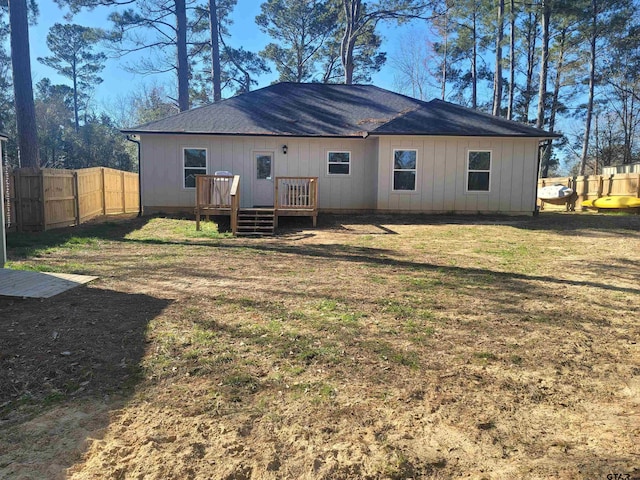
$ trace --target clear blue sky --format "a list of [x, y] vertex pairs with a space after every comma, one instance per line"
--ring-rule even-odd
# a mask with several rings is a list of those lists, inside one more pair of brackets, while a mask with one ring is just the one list
[[[175, 83], [174, 74], [144, 76], [130, 73], [123, 68], [126, 63], [134, 63], [135, 58], [130, 55], [121, 59], [110, 58], [101, 74], [104, 81], [95, 91], [95, 104], [100, 109], [107, 107], [119, 97], [123, 97], [146, 84], [155, 84], [165, 85], [170, 89]], [[40, 2], [40, 13], [37, 25], [30, 28], [31, 59], [34, 85], [43, 78], [48, 77], [55, 83], [63, 83], [68, 84], [68, 80], [57, 75], [54, 70], [41, 64], [36, 58], [50, 55], [46, 42], [46, 37], [51, 26], [56, 23], [65, 23], [64, 15], [68, 12], [58, 8], [52, 1]], [[260, 12], [260, 1], [252, 0], [239, 0], [232, 16], [234, 23], [231, 28], [230, 44], [235, 47], [243, 46], [247, 50], [259, 52], [271, 39], [261, 32], [255, 24], [255, 18]], [[87, 26], [108, 28], [110, 24], [106, 17], [114, 9], [105, 7], [100, 7], [90, 12], [83, 12], [75, 16], [72, 22]], [[405, 27], [383, 26], [379, 29], [384, 38], [383, 49], [390, 56], [398, 47], [397, 36]], [[373, 83], [383, 88], [393, 89], [393, 73], [388, 64], [373, 79]], [[257, 79], [260, 87], [266, 86], [276, 79], [277, 75], [272, 67], [273, 72]]]

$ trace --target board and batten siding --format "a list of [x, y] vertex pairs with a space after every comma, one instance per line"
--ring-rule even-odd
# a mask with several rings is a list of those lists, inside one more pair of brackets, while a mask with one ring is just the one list
[[[378, 139], [305, 138], [189, 135], [141, 135], [141, 156], [142, 162], [141, 175], [143, 204], [146, 212], [169, 210], [190, 210], [195, 204], [195, 190], [183, 188], [183, 148], [207, 148], [207, 173], [212, 174], [217, 171], [225, 170], [240, 176], [241, 207], [253, 207], [252, 183], [255, 176], [254, 151], [274, 152], [274, 176], [300, 176], [318, 177], [319, 196], [318, 205], [321, 210], [374, 210], [378, 199], [376, 190], [378, 171], [377, 159]], [[351, 151], [351, 174], [343, 176], [328, 174], [327, 151]], [[283, 153], [282, 145], [287, 145], [287, 154]]]
[[[378, 168], [379, 172], [377, 191], [377, 210], [383, 212], [474, 213], [531, 214], [535, 209], [535, 195], [539, 139], [459, 137], [409, 137], [393, 136], [379, 138]], [[417, 168], [416, 191], [398, 192], [392, 190], [393, 164], [393, 151], [398, 149], [417, 150]], [[491, 150], [490, 192], [466, 192], [468, 150]]]

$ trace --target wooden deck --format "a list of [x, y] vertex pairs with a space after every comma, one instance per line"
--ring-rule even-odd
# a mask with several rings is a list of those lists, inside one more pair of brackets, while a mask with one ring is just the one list
[[49, 298], [58, 294], [76, 287], [91, 282], [99, 277], [92, 276], [57, 273], [50, 273], [31, 271], [12, 270], [2, 268], [0, 271], [0, 297], [39, 298]]
[[[196, 175], [196, 204], [195, 208], [196, 222], [196, 229], [200, 230], [201, 216], [220, 215], [229, 215], [233, 235], [239, 235], [239, 217], [245, 217], [256, 212], [261, 208], [240, 208], [240, 176], [212, 175]], [[274, 186], [274, 205], [270, 210], [273, 216], [273, 225], [269, 224], [270, 234], [273, 234], [273, 228], [277, 228], [279, 216], [307, 216], [312, 218], [313, 227], [317, 226], [318, 202], [318, 177], [275, 177]], [[255, 229], [251, 232], [244, 232], [254, 234], [258, 233]], [[257, 226], [255, 217], [251, 223]], [[259, 221], [264, 222], [265, 218]]]

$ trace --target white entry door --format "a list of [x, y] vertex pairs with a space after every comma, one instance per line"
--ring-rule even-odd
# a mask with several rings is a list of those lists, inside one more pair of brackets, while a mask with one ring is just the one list
[[269, 151], [256, 151], [254, 154], [254, 168], [253, 191], [253, 202], [254, 206], [274, 206], [274, 179], [273, 175], [274, 169], [274, 153]]

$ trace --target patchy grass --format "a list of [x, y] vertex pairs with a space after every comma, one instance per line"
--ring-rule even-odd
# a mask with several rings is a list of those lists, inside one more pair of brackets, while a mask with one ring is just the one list
[[0, 300], [0, 368], [0, 478], [42, 478], [65, 475], [70, 478], [145, 476], [151, 478], [603, 478], [613, 471], [637, 476], [638, 400], [640, 384], [638, 348], [640, 301], [640, 216], [561, 215], [544, 214], [534, 219], [479, 217], [321, 217], [318, 230], [292, 220], [281, 236], [264, 239], [235, 239], [211, 221], [196, 233], [194, 221], [163, 218], [139, 219], [41, 233], [9, 235], [10, 265], [14, 268], [90, 273], [101, 278], [88, 286], [42, 302]]

